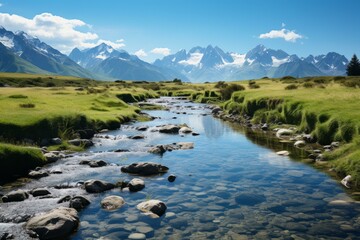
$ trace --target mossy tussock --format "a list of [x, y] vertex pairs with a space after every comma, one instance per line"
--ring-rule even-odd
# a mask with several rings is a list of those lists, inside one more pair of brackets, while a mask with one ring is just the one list
[[25, 147], [17, 146], [9, 144], [0, 143], [0, 182], [1, 184], [17, 177], [20, 176], [26, 175], [30, 170], [42, 165], [46, 164], [46, 160], [42, 153], [40, 149], [29, 147]]

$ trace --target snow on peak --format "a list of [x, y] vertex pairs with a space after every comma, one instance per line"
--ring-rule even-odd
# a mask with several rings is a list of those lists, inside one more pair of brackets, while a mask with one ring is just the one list
[[203, 53], [195, 52], [190, 54], [190, 58], [189, 58], [186, 60], [179, 61], [179, 64], [186, 65], [195, 65], [195, 66], [199, 65], [200, 62], [204, 54]]
[[5, 47], [9, 48], [13, 48], [14, 46], [14, 44], [13, 39], [10, 38], [6, 36], [2, 36], [1, 38], [0, 36], [0, 43], [2, 43]]
[[288, 62], [289, 58], [290, 57], [287, 57], [283, 59], [277, 59], [277, 58], [273, 56], [271, 57], [272, 59], [272, 67], [278, 67], [282, 64]]

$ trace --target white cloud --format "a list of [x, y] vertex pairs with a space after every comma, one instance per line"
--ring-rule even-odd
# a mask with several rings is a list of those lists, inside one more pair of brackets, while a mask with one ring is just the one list
[[285, 41], [294, 42], [298, 39], [304, 38], [302, 35], [298, 34], [293, 30], [291, 31], [284, 28], [280, 30], [271, 30], [270, 32], [262, 34], [260, 34], [259, 38], [263, 39], [270, 38], [283, 38]]
[[0, 7], [4, 6], [2, 5], [4, 4], [0, 3]]
[[[86, 48], [93, 47], [103, 42], [112, 46], [117, 49], [125, 46], [123, 39], [113, 42], [100, 39], [98, 35], [90, 31], [91, 26], [78, 19], [68, 19], [48, 13], [44, 13], [34, 16], [34, 18], [30, 19], [14, 14], [0, 13], [0, 24], [8, 30], [15, 31], [20, 30], [37, 37], [41, 40], [64, 53], [69, 53], [73, 48], [77, 47], [81, 49]], [[86, 29], [84, 30], [78, 30], [78, 28]]]
[[283, 28], [287, 25], [284, 23], [281, 24], [282, 28]]
[[166, 56], [169, 55], [171, 50], [168, 48], [155, 48], [151, 50], [151, 53], [158, 54]]
[[140, 49], [134, 53], [138, 58], [139, 56], [139, 58], [148, 56], [148, 54], [142, 49]]

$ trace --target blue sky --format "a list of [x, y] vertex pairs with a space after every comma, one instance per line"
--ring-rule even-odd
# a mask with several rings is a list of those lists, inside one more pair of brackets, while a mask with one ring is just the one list
[[100, 0], [0, 0], [0, 24], [10, 30], [24, 30], [67, 54], [74, 47], [84, 48], [94, 46], [101, 42], [107, 42], [117, 48], [126, 50], [132, 54], [136, 53], [144, 60], [151, 61], [176, 52], [180, 49], [189, 49], [195, 46], [205, 46], [212, 44], [230, 52], [245, 53], [259, 44], [275, 49], [281, 49], [291, 54], [297, 54], [301, 57], [305, 57], [311, 54], [318, 55], [333, 51], [343, 54], [349, 58], [355, 53], [360, 56], [360, 12], [360, 0]]

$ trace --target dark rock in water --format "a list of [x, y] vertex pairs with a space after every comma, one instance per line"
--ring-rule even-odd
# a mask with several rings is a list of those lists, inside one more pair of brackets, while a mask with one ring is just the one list
[[142, 179], [136, 178], [132, 179], [128, 184], [129, 190], [132, 192], [136, 192], [141, 190], [145, 187], [145, 183]]
[[323, 237], [330, 236], [335, 236], [340, 238], [344, 238], [348, 235], [343, 231], [342, 231], [339, 225], [334, 223], [326, 222], [323, 222], [319, 223], [312, 225], [308, 231], [308, 234], [311, 234], [311, 236], [316, 237], [325, 236]]
[[141, 131], [145, 131], [150, 127], [146, 126], [140, 126], [135, 128], [137, 129], [135, 130]]
[[156, 215], [158, 217], [162, 216], [166, 211], [167, 207], [166, 206], [162, 201], [156, 200], [148, 200], [137, 205], [137, 209], [145, 213], [152, 213]]
[[51, 138], [49, 142], [51, 143], [49, 144], [58, 145], [62, 144], [62, 140], [59, 138], [52, 138], [52, 140]]
[[90, 162], [90, 160], [82, 160], [78, 163], [81, 165], [88, 165]]
[[128, 187], [129, 182], [125, 181], [120, 181], [116, 183], [115, 186], [119, 188], [123, 189]]
[[46, 158], [47, 162], [52, 163], [57, 161], [62, 158], [62, 156], [54, 153], [52, 152], [47, 152], [49, 153], [45, 153], [44, 156]]
[[215, 115], [222, 111], [223, 110], [219, 107], [217, 107], [211, 110], [213, 111], [211, 112], [214, 116]]
[[240, 193], [237, 197], [236, 195], [235, 200], [238, 204], [243, 205], [253, 206], [261, 203], [265, 201], [266, 201], [266, 197], [262, 194], [253, 193], [249, 193], [243, 192], [244, 193]]
[[107, 166], [107, 163], [105, 161], [101, 160], [93, 160], [95, 161], [90, 161], [89, 166], [93, 168]]
[[85, 190], [89, 193], [98, 193], [106, 191], [114, 188], [115, 186], [114, 184], [99, 180], [88, 180], [90, 181], [86, 181], [84, 185], [85, 185]]
[[261, 128], [263, 131], [267, 131], [269, 128], [268, 124], [266, 123], [264, 123], [261, 127]]
[[43, 196], [51, 194], [46, 188], [37, 188], [35, 189], [34, 189], [30, 192], [34, 197]]
[[172, 175], [168, 176], [168, 181], [170, 182], [174, 182], [176, 178], [176, 176], [175, 175]]
[[71, 196], [70, 195], [66, 195], [68, 196], [65, 196], [61, 198], [56, 202], [59, 204], [65, 202], [67, 202], [71, 200]]
[[154, 147], [153, 147], [148, 151], [149, 153], [158, 154], [162, 154], [166, 152], [166, 150], [163, 145], [159, 145]]
[[169, 168], [160, 164], [155, 163], [151, 162], [143, 162], [141, 163], [134, 163], [130, 165], [126, 166], [123, 166], [121, 169], [122, 172], [135, 174], [147, 176], [145, 175], [152, 175], [161, 173], [165, 173], [167, 172]]
[[162, 126], [159, 128], [159, 132], [162, 133], [176, 134], [180, 132], [179, 131], [181, 127], [177, 125], [173, 125], [171, 124], [169, 125]]
[[54, 169], [49, 172], [52, 174], [62, 174], [63, 172], [59, 169]]
[[135, 140], [143, 139], [146, 137], [143, 135], [133, 135], [135, 136], [130, 136], [127, 138]]
[[28, 175], [29, 177], [34, 179], [38, 179], [49, 176], [49, 173], [45, 171], [31, 171]]
[[9, 233], [5, 232], [5, 233], [0, 234], [0, 240], [5, 240], [14, 239], [14, 235], [13, 235]]
[[89, 147], [94, 145], [92, 141], [88, 139], [72, 139], [74, 140], [69, 140], [68, 143], [76, 146], [80, 146]]
[[118, 196], [109, 196], [105, 198], [101, 201], [101, 207], [108, 210], [114, 210], [122, 207], [125, 203], [124, 199], [122, 197]]
[[17, 190], [15, 191], [11, 191], [11, 192], [7, 194], [2, 197], [2, 200], [4, 203], [9, 202], [16, 202], [23, 201], [29, 197], [28, 193], [23, 190]]
[[82, 196], [76, 196], [72, 198], [71, 199], [69, 205], [70, 208], [73, 208], [77, 210], [78, 211], [83, 209], [90, 204], [90, 201], [84, 197]]
[[200, 134], [196, 132], [192, 132], [192, 136], [196, 136], [200, 135]]
[[78, 130], [77, 132], [79, 135], [81, 139], [89, 139], [93, 138], [96, 132], [92, 129], [85, 129], [83, 130]]
[[115, 150], [113, 151], [118, 153], [121, 152], [131, 152], [129, 150], [125, 149], [116, 149], [118, 150]]
[[77, 228], [79, 224], [79, 220], [77, 212], [75, 209], [71, 208], [60, 207], [60, 208], [52, 210], [44, 214], [36, 216], [30, 219], [26, 225], [26, 229], [34, 231], [38, 234], [40, 239], [65, 239], [73, 233]]

